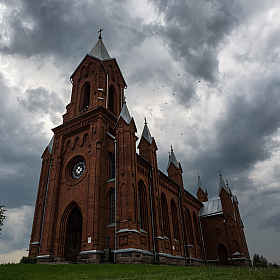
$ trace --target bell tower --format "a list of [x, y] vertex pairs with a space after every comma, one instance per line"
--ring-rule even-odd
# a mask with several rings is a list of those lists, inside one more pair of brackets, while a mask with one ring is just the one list
[[70, 77], [72, 84], [71, 102], [66, 106], [66, 112], [63, 117], [63, 123], [53, 129], [54, 136], [42, 156], [42, 166], [35, 209], [30, 245], [29, 255], [38, 257], [39, 262], [68, 261], [100, 262], [104, 256], [104, 248], [115, 248], [116, 190], [116, 124], [124, 104], [124, 91], [126, 84], [115, 58], [111, 58], [102, 40], [101, 31], [97, 42], [90, 52], [86, 55]]
[[87, 54], [75, 70], [71, 76], [70, 79], [73, 85], [72, 88], [71, 102], [66, 107], [67, 112], [63, 117], [63, 122], [66, 122], [86, 112], [94, 109], [98, 107], [104, 107], [118, 119], [123, 104], [124, 90], [127, 86], [117, 63], [115, 58], [111, 58], [104, 44], [100, 35], [97, 42], [89, 54]]

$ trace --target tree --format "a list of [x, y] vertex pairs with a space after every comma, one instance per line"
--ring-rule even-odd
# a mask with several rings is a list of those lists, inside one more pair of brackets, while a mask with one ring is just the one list
[[5, 207], [2, 205], [0, 205], [0, 235], [1, 233], [2, 228], [3, 224], [3, 223], [6, 217], [4, 214], [4, 212], [7, 210], [3, 209]]
[[267, 259], [263, 256], [261, 255], [260, 257], [259, 254], [254, 254], [253, 259], [253, 265], [259, 267], [268, 267], [268, 263]]

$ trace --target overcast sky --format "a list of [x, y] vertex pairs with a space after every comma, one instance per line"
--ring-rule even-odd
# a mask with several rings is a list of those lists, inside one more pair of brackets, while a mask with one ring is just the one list
[[0, 5], [0, 198], [7, 210], [7, 216], [0, 238], [0, 262], [17, 261], [28, 249], [41, 165], [41, 156], [52, 136], [51, 128], [61, 124], [66, 105], [70, 102], [71, 86], [69, 78], [77, 66], [98, 40], [98, 29], [103, 28], [102, 37], [110, 56], [116, 58], [128, 85], [126, 92], [128, 108], [136, 123], [140, 137], [146, 117], [152, 135], [157, 142], [159, 168], [165, 172], [171, 143], [184, 171], [184, 187], [195, 196], [198, 171], [203, 184], [207, 188], [210, 199], [218, 197], [218, 169], [222, 171], [223, 178], [228, 180], [232, 192], [237, 195], [251, 257], [256, 253], [264, 255], [269, 261], [280, 263], [280, 145], [280, 0], [144, 0], [62, 1], [40, 0], [2, 0]]

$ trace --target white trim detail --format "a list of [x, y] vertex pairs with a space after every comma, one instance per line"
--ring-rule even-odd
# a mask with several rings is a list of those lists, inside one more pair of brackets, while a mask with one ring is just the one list
[[130, 229], [126, 228], [128, 229], [121, 229], [115, 233], [131, 232], [134, 232], [139, 233], [141, 232], [135, 229]]
[[90, 254], [104, 254], [104, 251], [100, 250], [91, 250], [87, 251], [81, 251], [80, 253], [81, 255]]

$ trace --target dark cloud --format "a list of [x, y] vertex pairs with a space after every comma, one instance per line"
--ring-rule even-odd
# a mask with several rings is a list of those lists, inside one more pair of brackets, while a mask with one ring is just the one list
[[18, 207], [25, 205], [32, 205], [34, 204], [40, 171], [40, 157], [44, 148], [48, 143], [42, 132], [44, 125], [42, 122], [32, 123], [28, 123], [27, 112], [22, 109], [17, 102], [8, 102], [10, 94], [19, 91], [15, 88], [10, 88], [6, 86], [2, 75], [0, 75], [1, 108], [0, 115], [0, 159], [1, 179], [0, 190], [2, 203], [8, 208]]
[[154, 0], [153, 2], [157, 5], [159, 14], [163, 13], [165, 23], [164, 27], [154, 24], [153, 28], [154, 32], [162, 37], [168, 46], [173, 56], [179, 61], [183, 62], [186, 71], [198, 79], [202, 78], [211, 83], [215, 82], [218, 72], [219, 62], [217, 57], [220, 46], [233, 29], [238, 24], [243, 13], [241, 8], [236, 2], [222, 1], [218, 0], [214, 1], [168, 1]]
[[[98, 37], [97, 31], [102, 27], [110, 50], [117, 52], [122, 52], [124, 44], [127, 48], [141, 44], [143, 37], [141, 36], [139, 20], [136, 19], [132, 21], [127, 16], [125, 8], [127, 0], [114, 2], [108, 1], [108, 5], [100, 5], [100, 1], [50, 1], [22, 0], [19, 5], [16, 5], [10, 14], [5, 16], [11, 31], [9, 34], [10, 39], [8, 43], [2, 44], [0, 51], [9, 54], [17, 54], [28, 57], [36, 55], [57, 57], [55, 63], [60, 63], [64, 59], [64, 64], [68, 62], [75, 63], [88, 53]], [[118, 9], [112, 9], [114, 5]]]
[[[61, 122], [61, 115], [64, 110], [65, 106], [59, 96], [54, 92], [48, 92], [45, 88], [41, 87], [34, 89], [28, 89], [22, 96], [18, 97], [18, 101], [20, 105], [27, 110], [34, 113], [39, 113], [40, 115], [47, 114], [51, 116], [51, 119], [53, 123], [59, 123], [60, 120]], [[58, 113], [60, 113], [60, 118], [58, 119], [56, 115]]]

